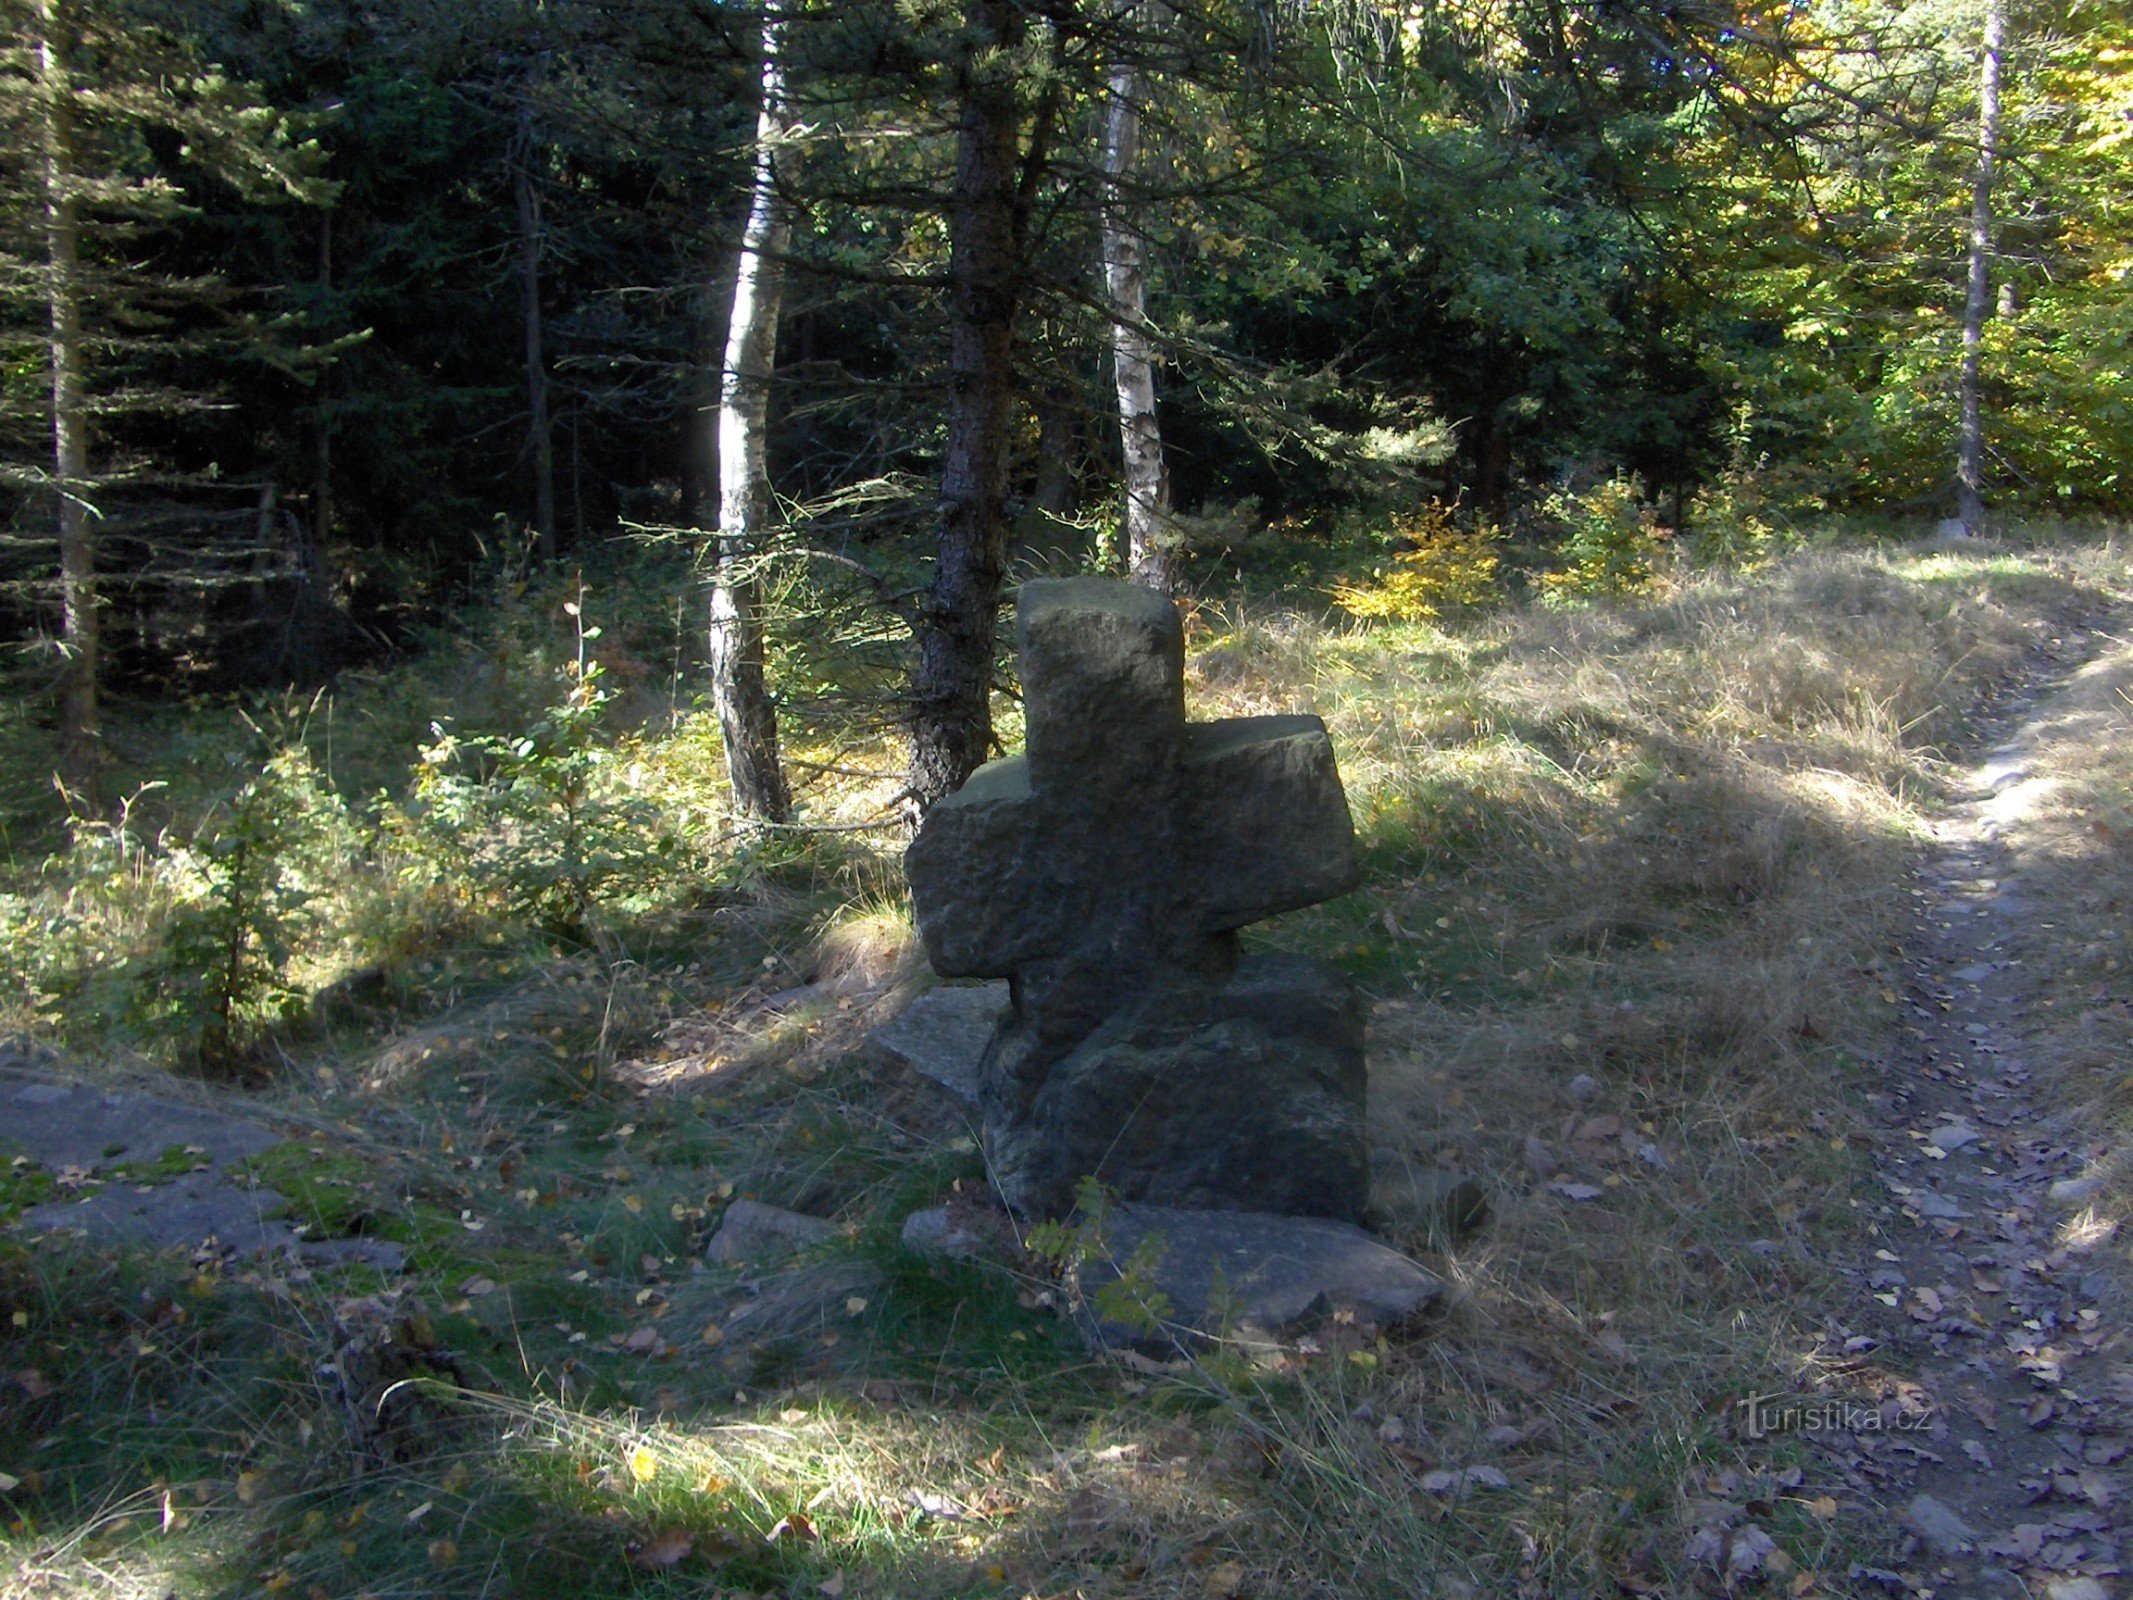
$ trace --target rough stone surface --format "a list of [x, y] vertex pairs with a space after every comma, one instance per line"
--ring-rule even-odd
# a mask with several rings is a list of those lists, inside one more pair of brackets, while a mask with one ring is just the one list
[[1010, 1016], [988, 1060], [985, 1101], [991, 1163], [1009, 1196], [1047, 1196], [1055, 1213], [1067, 1209], [1079, 1179], [1092, 1175], [1123, 1199], [1171, 1206], [1252, 1209], [1354, 1220], [1369, 1180], [1360, 1119], [1365, 1090], [1363, 1005], [1347, 980], [1311, 962], [1271, 954], [1244, 959], [1225, 984], [1181, 982], [1144, 989], [1061, 1057], [1028, 1017]]
[[1973, 1536], [1972, 1531], [1959, 1515], [1944, 1503], [1929, 1495], [1919, 1493], [1905, 1506], [1904, 1519], [1934, 1554], [1944, 1556], [1958, 1555], [1969, 1549]]
[[838, 1229], [828, 1220], [745, 1199], [731, 1201], [723, 1215], [720, 1226], [705, 1248], [706, 1261], [734, 1264], [771, 1262], [785, 1258], [832, 1238]]
[[20, 1222], [27, 1231], [40, 1234], [78, 1233], [94, 1243], [152, 1250], [196, 1249], [212, 1241], [239, 1256], [285, 1253], [315, 1266], [330, 1267], [358, 1263], [395, 1273], [404, 1266], [405, 1250], [392, 1241], [364, 1238], [311, 1240], [283, 1219], [288, 1203], [282, 1195], [268, 1188], [244, 1189], [206, 1174], [188, 1174], [156, 1185], [106, 1184], [79, 1200], [48, 1202], [25, 1211]]
[[1026, 755], [987, 765], [931, 812], [906, 856], [922, 941], [943, 976], [1012, 978], [1012, 1004], [983, 1060], [980, 1101], [991, 1162], [1007, 1201], [1024, 1214], [1058, 1216], [1072, 1208], [1074, 1182], [1093, 1172], [1130, 1199], [1359, 1219], [1365, 1206], [1363, 1012], [1344, 978], [1295, 960], [1240, 963], [1234, 929], [1348, 891], [1359, 879], [1352, 828], [1324, 725], [1305, 715], [1187, 724], [1182, 703], [1183, 633], [1173, 604], [1147, 589], [1094, 579], [1026, 583], [1018, 604], [1018, 639], [1028, 731]]
[[122, 1162], [153, 1162], [173, 1146], [198, 1148], [200, 1163], [216, 1167], [262, 1153], [284, 1138], [255, 1122], [204, 1107], [133, 1093], [55, 1081], [0, 1070], [0, 1145], [50, 1167], [78, 1166], [94, 1172]]
[[1417, 1234], [1432, 1242], [1450, 1243], [1469, 1236], [1487, 1225], [1489, 1210], [1487, 1192], [1471, 1175], [1418, 1165], [1396, 1151], [1376, 1149], [1370, 1155], [1371, 1194], [1367, 1222], [1379, 1231]]
[[916, 1210], [906, 1219], [900, 1234], [903, 1247], [915, 1254], [939, 1259], [958, 1260], [1002, 1259], [1019, 1253], [1019, 1248], [1005, 1217], [996, 1210], [985, 1212], [949, 1203]]
[[[1351, 1225], [1324, 1219], [1219, 1210], [1188, 1210], [1151, 1206], [1118, 1206], [1103, 1219], [1101, 1252], [1076, 1268], [1074, 1286], [1084, 1303], [1083, 1330], [1100, 1346], [1164, 1352], [1230, 1339], [1248, 1347], [1280, 1342], [1339, 1312], [1386, 1329], [1424, 1313], [1442, 1294], [1441, 1282], [1417, 1264]], [[1169, 1304], [1157, 1330], [1102, 1319], [1094, 1303], [1151, 1235], [1159, 1236], [1159, 1255], [1142, 1280]]]
[[[48, 1059], [6, 1040], [0, 1043], [0, 1152], [20, 1154], [54, 1171], [110, 1176], [78, 1198], [50, 1201], [25, 1211], [19, 1225], [32, 1234], [79, 1234], [94, 1243], [152, 1250], [197, 1248], [211, 1241], [236, 1254], [284, 1253], [323, 1267], [358, 1261], [390, 1272], [401, 1269], [405, 1253], [398, 1244], [376, 1239], [310, 1240], [282, 1218], [288, 1202], [272, 1189], [243, 1187], [220, 1170], [282, 1144], [285, 1136], [250, 1119], [211, 1107], [7, 1069], [17, 1061], [46, 1065]], [[191, 1154], [195, 1170], [138, 1184], [116, 1169], [151, 1167], [174, 1148]]]
[[959, 1100], [974, 1107], [979, 1101], [981, 1059], [1010, 1000], [1006, 983], [938, 987], [921, 994], [895, 1018], [873, 1031], [869, 1039], [878, 1050], [915, 1072], [941, 1085]]

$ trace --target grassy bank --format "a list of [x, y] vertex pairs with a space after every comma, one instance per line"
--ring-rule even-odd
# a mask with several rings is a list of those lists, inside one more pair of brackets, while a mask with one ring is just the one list
[[[367, 756], [389, 808], [349, 811], [286, 926], [305, 955], [279, 972], [286, 1022], [261, 998], [247, 1069], [292, 1136], [259, 1170], [323, 1235], [358, 1231], [403, 1243], [417, 1269], [403, 1292], [358, 1268], [317, 1276], [0, 1245], [0, 1464], [6, 1559], [29, 1592], [1235, 1596], [1688, 1593], [1712, 1575], [1694, 1536], [1704, 1502], [1752, 1503], [1789, 1593], [1832, 1591], [1887, 1531], [1789, 1445], [1738, 1438], [1732, 1401], [1794, 1385], [1832, 1297], [1826, 1261], [1860, 1229], [1854, 1069], [1892, 1027], [1895, 931], [1922, 822], [1958, 749], [2027, 654], [2126, 589], [2123, 551], [2095, 542], [2034, 550], [1827, 552], [1583, 610], [1512, 610], [1454, 627], [1334, 624], [1317, 606], [1205, 606], [1192, 617], [1189, 692], [1196, 716], [1314, 708], [1331, 724], [1369, 866], [1361, 892], [1253, 935], [1339, 961], [1372, 995], [1375, 1137], [1417, 1164], [1475, 1172], [1491, 1191], [1492, 1221], [1474, 1240], [1401, 1239], [1453, 1283], [1451, 1309], [1414, 1337], [1319, 1352], [1274, 1373], [1240, 1363], [1153, 1372], [1092, 1362], [1045, 1308], [1041, 1280], [915, 1262], [895, 1245], [906, 1210], [981, 1173], [964, 1128], [856, 1046], [870, 1017], [914, 981], [890, 853], [849, 834], [744, 858], [719, 843], [712, 743], [699, 720], [616, 708], [576, 747], [615, 825], [677, 840], [637, 878], [604, 879], [567, 929], [526, 885], [423, 837], [415, 790]], [[167, 922], [189, 891], [146, 832], [98, 886], [71, 867], [17, 880], [12, 917], [76, 918], [128, 973], [176, 961]], [[457, 1388], [400, 1460], [362, 1459], [320, 1359], [386, 1325], [414, 1376]], [[102, 1062], [170, 1051], [185, 1032], [44, 990], [20, 934], [4, 1004]], [[814, 1210], [845, 1230], [789, 1274], [692, 1265], [733, 1196]], [[802, 730], [815, 819], [863, 818], [891, 751]], [[845, 1274], [828, 1318], [760, 1340], [735, 1313], [804, 1273]], [[2067, 804], [2083, 852], [2115, 847], [2112, 751]], [[466, 826], [524, 839], [531, 822], [468, 804]], [[15, 1170], [0, 1206], [46, 1194], [61, 1175]], [[525, 706], [567, 651], [551, 617]], [[803, 1002], [760, 1003], [815, 977]]]

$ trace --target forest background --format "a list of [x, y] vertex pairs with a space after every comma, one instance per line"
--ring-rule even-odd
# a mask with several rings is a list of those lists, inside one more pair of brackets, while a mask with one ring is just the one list
[[[424, 835], [517, 881], [504, 899], [569, 932], [685, 854], [713, 875], [826, 829], [890, 838], [1014, 733], [998, 627], [1016, 573], [1121, 570], [1210, 603], [1249, 593], [1419, 624], [1527, 595], [1548, 604], [1661, 591], [1678, 573], [1954, 517], [2090, 518], [2126, 508], [2129, 18], [2123, 5], [1336, 6], [704, 3], [402, 5], [38, 0], [8, 6], [0, 215], [8, 368], [0, 422], [7, 852], [34, 905], [69, 837], [202, 855], [184, 896], [236, 903], [223, 943], [264, 951], [269, 885], [242, 886], [248, 799], [300, 754], [317, 803], [380, 841]], [[254, 955], [229, 954], [195, 1021], [219, 1050]], [[649, 736], [709, 758], [646, 791]]]

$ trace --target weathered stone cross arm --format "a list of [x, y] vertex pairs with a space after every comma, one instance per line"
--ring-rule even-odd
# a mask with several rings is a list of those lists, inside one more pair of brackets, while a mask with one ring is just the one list
[[932, 810], [906, 858], [922, 938], [934, 970], [949, 977], [1000, 977], [1086, 942], [1092, 925], [1177, 917], [1186, 932], [1216, 934], [1346, 893], [1360, 881], [1353, 830], [1325, 726], [1315, 715], [1262, 716], [1189, 724], [1183, 715], [1183, 630], [1171, 601], [1146, 589], [1100, 580], [1041, 580], [1024, 585], [1018, 605], [1018, 647], [1024, 678], [1028, 755], [989, 763]]

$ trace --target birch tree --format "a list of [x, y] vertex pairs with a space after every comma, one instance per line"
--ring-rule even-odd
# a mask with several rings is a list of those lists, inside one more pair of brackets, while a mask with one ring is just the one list
[[792, 157], [792, 135], [782, 53], [786, 23], [782, 0], [767, 0], [761, 26], [760, 96], [750, 208], [739, 253], [720, 387], [718, 430], [719, 511], [708, 637], [713, 699], [722, 734], [733, 807], [738, 816], [758, 822], [788, 823], [792, 815], [790, 792], [780, 763], [776, 711], [768, 685], [758, 563], [775, 514], [767, 468], [767, 417], [790, 238], [790, 212], [782, 189]]
[[[1138, 221], [1132, 187], [1141, 141], [1141, 124], [1147, 89], [1146, 74], [1128, 41], [1109, 70], [1101, 162], [1105, 187], [1100, 232], [1122, 460], [1122, 530], [1128, 569], [1133, 580], [1167, 593], [1174, 589], [1177, 573], [1170, 510], [1170, 489], [1156, 404], [1154, 353], [1148, 329], [1146, 243]], [[1162, 0], [1126, 0], [1120, 19], [1129, 27], [1137, 19], [1161, 22]]]

